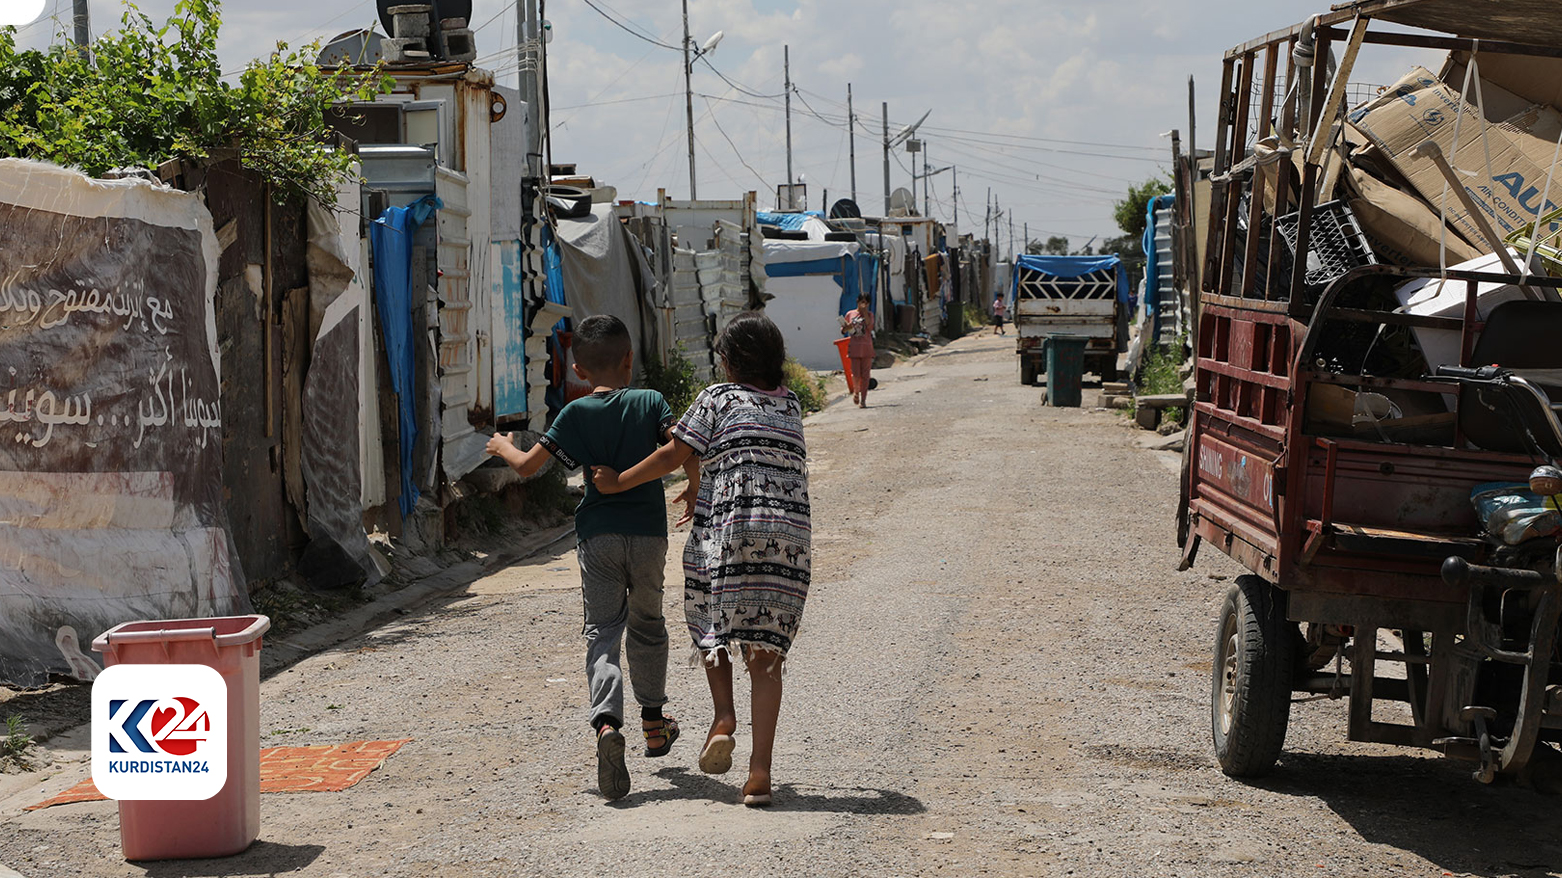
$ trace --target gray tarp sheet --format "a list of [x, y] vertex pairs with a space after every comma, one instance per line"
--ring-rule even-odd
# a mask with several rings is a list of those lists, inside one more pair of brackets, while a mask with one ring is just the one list
[[136, 180], [101, 181], [52, 165], [0, 158], [0, 459], [0, 683], [40, 686], [51, 672], [90, 678], [97, 667], [79, 648], [114, 624], [131, 620], [224, 615], [248, 610], [242, 575], [231, 547], [221, 479], [222, 438], [214, 303], [218, 251], [210, 215], [199, 197]]
[[557, 220], [557, 228], [566, 298], [577, 321], [593, 314], [611, 314], [623, 320], [635, 341], [635, 358], [637, 375], [643, 362], [642, 352], [661, 350], [657, 333], [657, 322], [649, 304], [655, 294], [656, 282], [639, 244], [632, 239], [617, 218], [611, 204], [596, 204], [588, 217]]

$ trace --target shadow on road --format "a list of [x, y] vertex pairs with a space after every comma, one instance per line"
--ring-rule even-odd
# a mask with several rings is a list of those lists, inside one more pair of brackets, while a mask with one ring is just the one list
[[1348, 823], [1366, 842], [1393, 847], [1423, 857], [1448, 872], [1493, 876], [1546, 876], [1562, 873], [1562, 843], [1555, 830], [1562, 822], [1562, 797], [1548, 796], [1507, 783], [1486, 786], [1474, 781], [1462, 763], [1401, 756], [1347, 756], [1286, 753], [1274, 775], [1254, 785], [1282, 794], [1316, 797]]
[[144, 864], [148, 878], [224, 878], [228, 876], [272, 876], [292, 872], [311, 865], [326, 849], [320, 845], [288, 845], [258, 840], [242, 853], [228, 858], [203, 860], [161, 861]]
[[[774, 787], [775, 805], [769, 810], [789, 812], [913, 815], [925, 812], [926, 808], [919, 799], [896, 791], [861, 787], [822, 788], [778, 782]], [[731, 781], [694, 772], [682, 767], [667, 767], [655, 773], [672, 784], [673, 788], [631, 793], [624, 798], [609, 804], [614, 807], [631, 807], [660, 801], [698, 799], [726, 803], [740, 801], [739, 791], [744, 775], [741, 771], [725, 776]]]

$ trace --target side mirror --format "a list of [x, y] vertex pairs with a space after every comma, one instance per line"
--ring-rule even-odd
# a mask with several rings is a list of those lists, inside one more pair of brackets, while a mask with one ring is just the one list
[[1552, 465], [1543, 465], [1533, 470], [1529, 478], [1530, 490], [1543, 497], [1549, 497], [1562, 494], [1562, 468]]

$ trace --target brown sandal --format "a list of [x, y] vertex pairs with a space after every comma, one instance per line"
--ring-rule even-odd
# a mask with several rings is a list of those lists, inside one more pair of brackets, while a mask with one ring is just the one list
[[[670, 750], [674, 742], [678, 739], [680, 732], [679, 725], [674, 717], [665, 715], [657, 726], [643, 727], [643, 731], [647, 744], [645, 755], [649, 757], [660, 757], [666, 755]], [[653, 747], [649, 744], [653, 738], [661, 738], [665, 740], [661, 746]]]

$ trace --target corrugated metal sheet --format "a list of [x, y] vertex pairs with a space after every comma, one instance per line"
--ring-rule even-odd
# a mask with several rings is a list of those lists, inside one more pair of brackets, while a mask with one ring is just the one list
[[469, 229], [468, 180], [465, 174], [442, 167], [436, 169], [436, 193], [444, 206], [437, 212], [438, 232], [438, 361], [441, 392], [441, 430], [443, 470], [456, 476], [470, 470], [468, 457], [480, 462], [482, 450], [472, 451], [470, 438], [476, 433], [468, 416], [474, 400], [471, 387], [476, 341], [472, 330], [474, 321], [471, 279], [471, 241]]
[[1169, 206], [1155, 210], [1154, 246], [1156, 250], [1157, 268], [1155, 313], [1156, 317], [1156, 341], [1161, 344], [1172, 344], [1183, 332], [1183, 327], [1187, 325], [1187, 318], [1181, 296], [1174, 283], [1175, 257], [1172, 238], [1173, 212]]

